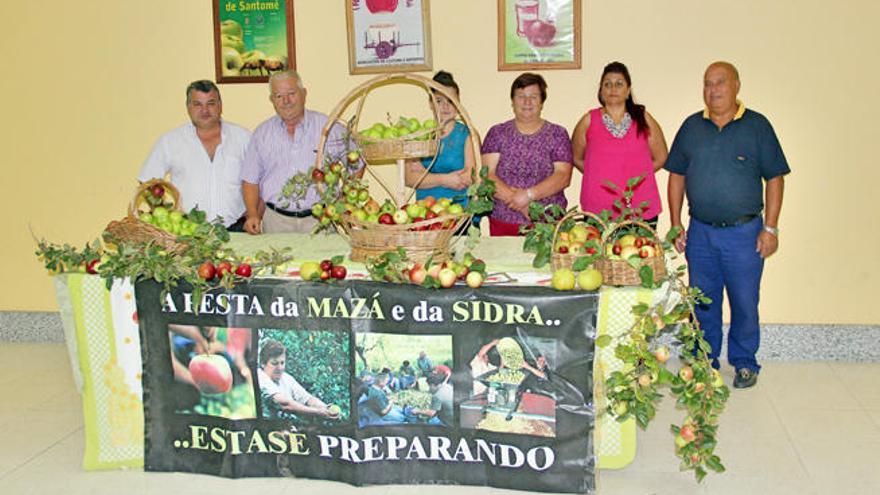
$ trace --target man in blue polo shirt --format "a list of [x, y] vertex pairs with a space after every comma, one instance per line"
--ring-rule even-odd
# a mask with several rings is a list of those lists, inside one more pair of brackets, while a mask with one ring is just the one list
[[690, 220], [687, 232], [683, 232], [676, 241], [676, 248], [686, 254], [691, 285], [700, 288], [713, 302], [696, 307], [696, 316], [712, 349], [710, 357], [715, 368], [719, 367], [718, 359], [722, 342], [722, 310], [723, 292], [726, 288], [730, 303], [731, 323], [728, 338], [728, 362], [737, 369], [733, 387], [746, 388], [755, 385], [760, 368], [755, 357], [760, 341], [758, 306], [760, 285], [764, 262], [778, 247], [778, 221], [783, 199], [784, 177], [790, 170], [772, 126], [764, 116], [745, 107], [737, 98], [740, 87], [739, 73], [734, 66], [725, 62], [714, 62], [705, 71], [703, 95], [706, 109], [686, 118], [675, 138], [665, 168], [669, 171], [668, 200], [672, 227], [681, 227], [681, 211], [685, 192], [688, 199]]

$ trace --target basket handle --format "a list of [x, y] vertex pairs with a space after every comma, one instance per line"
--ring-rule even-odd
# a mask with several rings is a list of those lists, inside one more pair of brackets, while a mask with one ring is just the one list
[[576, 208], [574, 208], [566, 213], [555, 225], [553, 237], [554, 243], [558, 236], [559, 230], [562, 224], [567, 220], [576, 216], [580, 216], [589, 217], [598, 222], [602, 229], [603, 234], [606, 228], [606, 225], [599, 216], [594, 213], [586, 211], [582, 211]]
[[144, 192], [149, 191], [154, 185], [161, 185], [167, 193], [171, 194], [175, 210], [182, 211], [180, 203], [180, 194], [177, 188], [171, 182], [161, 178], [155, 178], [144, 182], [140, 183], [136, 189], [133, 197], [129, 204], [128, 212], [128, 216], [132, 218], [138, 218], [138, 200]]

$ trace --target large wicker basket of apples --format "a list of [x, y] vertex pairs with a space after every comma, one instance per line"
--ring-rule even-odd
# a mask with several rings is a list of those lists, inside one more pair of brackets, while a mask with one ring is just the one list
[[[431, 80], [414, 74], [395, 74], [371, 79], [352, 90], [330, 114], [318, 148], [318, 160], [311, 172], [312, 180], [317, 183], [324, 202], [312, 211], [322, 224], [333, 223], [339, 232], [350, 240], [352, 260], [362, 261], [403, 246], [411, 259], [421, 262], [431, 257], [438, 262], [449, 259], [449, 245], [454, 233], [469, 223], [472, 217], [462, 205], [447, 198], [413, 200], [414, 190], [407, 192], [404, 169], [406, 160], [437, 155], [438, 151], [436, 126], [437, 110], [434, 99], [430, 98], [433, 116], [420, 124], [415, 118], [400, 118], [394, 128], [376, 126], [356, 131], [367, 95], [375, 89], [398, 85], [416, 86], [430, 95], [435, 92], [446, 96], [455, 107], [464, 124], [468, 127], [475, 156], [479, 156], [479, 137], [463, 107], [447, 89]], [[327, 142], [331, 127], [341, 123], [347, 125], [355, 147], [342, 156], [334, 157], [327, 152]], [[398, 185], [390, 188], [373, 169], [377, 162], [397, 161]], [[381, 202], [370, 195], [366, 182], [367, 174], [387, 193], [388, 198]], [[472, 169], [472, 181], [477, 182], [480, 175]], [[342, 119], [347, 110], [355, 112], [351, 118]], [[432, 169], [433, 159], [422, 178]], [[362, 164], [365, 170], [358, 170]]]
[[596, 262], [596, 267], [602, 274], [604, 283], [608, 285], [627, 286], [636, 286], [643, 285], [643, 279], [649, 271], [645, 267], [650, 268], [650, 276], [655, 283], [666, 276], [667, 272], [662, 244], [655, 230], [643, 222], [628, 220], [619, 223], [607, 229], [602, 238], [602, 255]]

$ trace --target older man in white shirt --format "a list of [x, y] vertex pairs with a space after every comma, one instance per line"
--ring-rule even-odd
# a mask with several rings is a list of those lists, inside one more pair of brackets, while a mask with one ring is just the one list
[[205, 212], [209, 220], [221, 218], [229, 230], [241, 231], [241, 219], [245, 211], [245, 206], [242, 198], [240, 177], [242, 161], [250, 138], [250, 132], [241, 126], [222, 120], [222, 102], [219, 90], [213, 82], [201, 79], [190, 84], [186, 91], [186, 107], [191, 121], [162, 135], [154, 146], [139, 175], [139, 180], [146, 181], [155, 178], [163, 178], [170, 173], [170, 180], [180, 191], [182, 207], [187, 211], [195, 207]]

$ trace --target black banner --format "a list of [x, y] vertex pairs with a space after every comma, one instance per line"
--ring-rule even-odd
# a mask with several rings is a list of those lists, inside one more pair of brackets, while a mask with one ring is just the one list
[[229, 477], [286, 476], [343, 481], [354, 485], [439, 483], [489, 486], [536, 491], [581, 493], [594, 490], [592, 367], [598, 295], [593, 292], [566, 293], [531, 287], [431, 290], [413, 286], [356, 281], [332, 284], [256, 279], [229, 292], [211, 292], [195, 302], [192, 293], [182, 288], [161, 299], [161, 286], [153, 281], [139, 283], [136, 288], [144, 367], [145, 470], [195, 472]]

